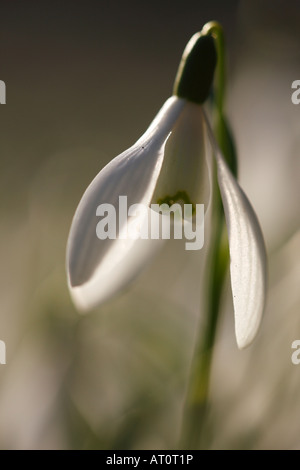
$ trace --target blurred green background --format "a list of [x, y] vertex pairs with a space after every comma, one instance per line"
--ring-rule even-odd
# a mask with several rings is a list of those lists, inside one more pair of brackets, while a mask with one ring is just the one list
[[91, 180], [106, 163], [137, 140], [170, 94], [181, 54], [189, 38], [209, 20], [218, 20], [224, 27], [228, 49], [228, 109], [239, 153], [241, 183], [257, 211], [265, 235], [269, 256], [270, 285], [266, 314], [258, 337], [250, 348], [241, 352], [235, 344], [230, 286], [225, 291], [213, 367], [210, 407], [207, 418], [205, 446], [210, 449], [261, 449], [300, 448], [300, 367], [291, 363], [291, 342], [300, 338], [300, 219], [299, 196], [300, 174], [300, 107], [291, 103], [291, 82], [300, 78], [300, 4], [298, 0], [158, 1], [18, 1], [2, 0], [0, 8], [0, 77], [7, 85], [7, 104], [0, 107], [0, 339], [6, 341], [7, 365], [0, 365], [0, 449], [176, 449], [181, 423], [183, 403], [197, 326], [201, 319], [205, 249], [198, 253], [184, 251], [180, 243], [170, 242], [165, 250], [126, 292], [88, 315], [80, 316], [71, 303], [65, 275], [65, 248], [71, 220], [82, 193]]

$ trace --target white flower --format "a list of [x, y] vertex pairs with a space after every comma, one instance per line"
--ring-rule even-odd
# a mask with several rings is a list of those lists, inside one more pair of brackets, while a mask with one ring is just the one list
[[230, 253], [230, 268], [237, 343], [240, 348], [247, 346], [254, 338], [261, 320], [265, 301], [266, 279], [266, 257], [262, 233], [255, 214], [248, 200], [227, 165], [216, 143], [202, 106], [183, 97], [172, 96], [166, 102], [144, 135], [130, 148], [114, 159], [100, 171], [85, 192], [76, 211], [70, 231], [67, 248], [67, 267], [70, 292], [77, 307], [83, 310], [89, 309], [109, 299], [127, 285], [140, 272], [160, 246], [160, 240], [137, 240], [121, 237], [124, 224], [131, 221], [119, 220], [118, 238], [99, 240], [96, 234], [97, 219], [96, 212], [100, 203], [110, 203], [117, 209], [120, 194], [128, 197], [128, 205], [143, 204], [150, 208], [150, 204], [172, 199], [180, 199], [183, 203], [203, 204], [207, 210], [211, 196], [211, 161], [208, 148], [213, 148], [217, 170], [218, 179], [228, 230]]

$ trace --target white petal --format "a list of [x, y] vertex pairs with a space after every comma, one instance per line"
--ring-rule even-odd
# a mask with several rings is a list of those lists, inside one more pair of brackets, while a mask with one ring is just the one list
[[198, 203], [204, 204], [206, 212], [209, 205], [211, 193], [211, 148], [207, 143], [207, 136], [204, 117], [201, 106], [187, 101], [179, 117], [173, 127], [172, 132], [166, 143], [164, 154], [164, 160], [153, 196], [153, 202], [155, 203], [159, 200], [164, 200], [175, 195], [179, 191], [185, 193], [187, 200], [191, 201], [194, 205]]
[[127, 196], [127, 206], [137, 203], [149, 205], [160, 171], [163, 159], [165, 143], [186, 102], [173, 96], [165, 104], [144, 135], [129, 149], [114, 159], [104, 168], [100, 172], [88, 187], [81, 200], [75, 214], [70, 231], [67, 248], [67, 267], [70, 291], [77, 306], [83, 309], [88, 309], [106, 300], [128, 284], [142, 268], [146, 262], [160, 245], [159, 241], [145, 240], [113, 240], [109, 239], [99, 240], [96, 235], [96, 227], [99, 220], [96, 216], [96, 209], [101, 204], [111, 204], [117, 209], [120, 195]]
[[253, 340], [260, 324], [265, 304], [267, 276], [267, 265], [265, 245], [261, 229], [256, 215], [248, 199], [229, 169], [212, 135], [208, 123], [208, 130], [211, 136], [215, 150], [218, 174], [218, 179], [228, 230], [230, 254], [230, 267], [231, 281], [235, 319], [235, 330], [238, 347], [241, 349], [249, 345]]
[[[109, 240], [110, 244], [101, 260], [95, 264], [95, 268], [91, 276], [85, 281], [77, 285], [71, 285], [71, 276], [69, 279], [69, 284], [71, 295], [76, 306], [82, 311], [86, 311], [93, 308], [111, 298], [127, 286], [152, 259], [153, 255], [163, 246], [163, 240], [147, 240], [126, 238], [124, 239]], [[140, 222], [141, 226], [145, 221], [143, 218]], [[152, 210], [148, 209], [148, 218]], [[97, 240], [101, 243], [107, 240]]]

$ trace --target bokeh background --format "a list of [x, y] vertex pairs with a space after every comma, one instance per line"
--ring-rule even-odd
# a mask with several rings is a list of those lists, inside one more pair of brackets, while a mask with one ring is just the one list
[[0, 0], [0, 77], [7, 85], [7, 104], [0, 107], [0, 339], [6, 341], [7, 365], [0, 365], [0, 449], [175, 449], [179, 435], [186, 385], [205, 292], [201, 287], [205, 274], [204, 258], [210, 237], [200, 253], [187, 252], [177, 243], [171, 241], [164, 251], [126, 292], [86, 316], [79, 315], [70, 301], [65, 274], [65, 247], [72, 217], [84, 189], [106, 163], [137, 140], [171, 92], [173, 81], [183, 49], [190, 36], [212, 18], [224, 25], [228, 49], [228, 112], [235, 135], [240, 165], [240, 181], [257, 211], [265, 235], [269, 256], [269, 294], [265, 317], [257, 339], [246, 351], [238, 351], [234, 336], [233, 311], [229, 284], [225, 290], [213, 366], [205, 446], [210, 449], [300, 449], [300, 367], [291, 363], [291, 343], [300, 337], [300, 213], [299, 196], [300, 174], [300, 107], [291, 103], [291, 82], [300, 78], [300, 4], [298, 0], [234, 0], [136, 1], [17, 1]]

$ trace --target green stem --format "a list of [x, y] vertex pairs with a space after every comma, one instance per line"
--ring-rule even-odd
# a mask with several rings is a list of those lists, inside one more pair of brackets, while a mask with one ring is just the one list
[[215, 45], [217, 54], [217, 62], [215, 74], [214, 90], [215, 100], [215, 104], [220, 113], [223, 113], [225, 95], [226, 85], [226, 75], [225, 52], [225, 45], [224, 34], [222, 26], [217, 22], [211, 21], [204, 26], [202, 30], [203, 34], [213, 37], [215, 41]]
[[205, 419], [209, 401], [209, 387], [214, 346], [219, 313], [221, 296], [228, 263], [228, 249], [224, 235], [224, 215], [219, 211], [214, 223], [213, 239], [211, 247], [209, 263], [210, 267], [209, 277], [207, 281], [207, 290], [206, 316], [205, 323], [201, 322], [199, 338], [195, 348], [185, 406], [185, 412], [181, 442], [181, 448], [188, 449], [197, 449], [205, 447]]
[[231, 130], [224, 112], [224, 107], [226, 91], [226, 65], [225, 42], [224, 34], [222, 26], [218, 23], [213, 21], [206, 24], [202, 29], [203, 34], [209, 35], [214, 38], [217, 55], [217, 63], [215, 72], [214, 89], [214, 131], [215, 137], [224, 156], [234, 176], [237, 176], [237, 159], [234, 141], [233, 139]]
[[[206, 418], [209, 405], [209, 389], [211, 370], [222, 292], [229, 260], [228, 243], [225, 234], [225, 227], [224, 214], [219, 190], [215, 189], [215, 194], [212, 227], [212, 239], [208, 263], [209, 271], [206, 288], [207, 295], [206, 299], [204, 324], [200, 321], [200, 331], [193, 358], [185, 405], [185, 410], [180, 447], [186, 449], [194, 449], [205, 448], [207, 444], [207, 427]], [[214, 37], [217, 54], [217, 63], [213, 91], [214, 133], [220, 147], [229, 165], [235, 174], [236, 162], [234, 147], [228, 125], [223, 113], [225, 94], [225, 57], [224, 34], [221, 26], [215, 22], [210, 22], [203, 27], [202, 34]], [[216, 174], [214, 181], [217, 189]]]

